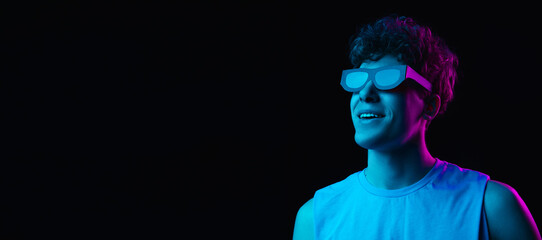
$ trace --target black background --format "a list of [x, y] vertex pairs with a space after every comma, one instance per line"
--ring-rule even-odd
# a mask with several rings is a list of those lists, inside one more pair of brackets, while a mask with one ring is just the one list
[[347, 59], [348, 41], [360, 26], [392, 13], [410, 16], [443, 37], [460, 58], [460, 78], [456, 86], [456, 97], [445, 114], [433, 122], [427, 136], [429, 150], [438, 158], [489, 174], [492, 178], [512, 185], [523, 197], [536, 220], [542, 217], [537, 179], [541, 128], [538, 124], [541, 51], [536, 7], [517, 4], [513, 6], [427, 5], [385, 3], [386, 7], [363, 3], [350, 4], [313, 2], [266, 3], [253, 1], [191, 4], [133, 2], [129, 4], [65, 3], [20, 4], [2, 7], [0, 55], [3, 154], [1, 170], [2, 204], [2, 238], [21, 239], [52, 237], [73, 239], [118, 237], [172, 239], [188, 238], [203, 239], [226, 237], [246, 239], [287, 239], [291, 237], [296, 211], [318, 189], [340, 180], [366, 166], [365, 151], [354, 144], [348, 105], [350, 96], [338, 85], [341, 70], [351, 68]]

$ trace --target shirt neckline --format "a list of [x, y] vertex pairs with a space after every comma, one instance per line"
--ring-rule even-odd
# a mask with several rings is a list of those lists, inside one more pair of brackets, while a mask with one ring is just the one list
[[407, 195], [416, 191], [423, 187], [436, 178], [443, 168], [444, 168], [445, 162], [438, 159], [436, 159], [436, 163], [428, 173], [421, 179], [415, 183], [411, 185], [402, 188], [390, 190], [386, 189], [378, 188], [369, 183], [364, 173], [366, 169], [358, 172], [358, 179], [361, 186], [368, 192], [374, 195], [385, 197], [399, 197]]

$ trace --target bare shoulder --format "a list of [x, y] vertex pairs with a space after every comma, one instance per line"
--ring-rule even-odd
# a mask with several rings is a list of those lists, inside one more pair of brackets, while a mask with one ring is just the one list
[[492, 180], [490, 180], [487, 185], [484, 197], [484, 206], [487, 218], [490, 235], [491, 239], [541, 239], [535, 222], [526, 205], [514, 188], [504, 183]]
[[516, 190], [507, 184], [497, 181], [493, 180], [489, 180], [487, 184], [486, 190], [484, 198], [484, 203], [489, 203], [490, 205], [497, 204], [501, 204], [510, 203], [515, 201], [517, 196], [519, 197]]
[[310, 240], [314, 239], [314, 230], [313, 207], [313, 200], [312, 198], [301, 206], [297, 213], [294, 229], [293, 238], [295, 240]]

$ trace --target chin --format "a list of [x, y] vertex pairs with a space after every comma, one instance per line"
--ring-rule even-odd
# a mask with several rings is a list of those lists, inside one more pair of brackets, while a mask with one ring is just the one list
[[389, 139], [387, 134], [373, 135], [364, 134], [360, 134], [356, 133], [354, 139], [355, 137], [355, 142], [361, 147], [366, 149], [379, 150], [388, 149], [392, 148], [397, 145], [397, 141], [392, 141], [394, 140]]
[[354, 137], [356, 144], [363, 148], [368, 149], [373, 149], [379, 145], [378, 142], [379, 142], [378, 138], [380, 137], [376, 136], [368, 136], [365, 132], [365, 134], [356, 133]]

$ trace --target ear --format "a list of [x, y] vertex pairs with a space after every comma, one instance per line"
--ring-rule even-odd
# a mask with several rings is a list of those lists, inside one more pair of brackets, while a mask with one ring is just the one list
[[440, 109], [441, 103], [441, 99], [439, 95], [435, 94], [432, 94], [426, 98], [423, 113], [423, 118], [427, 120], [431, 120], [435, 118], [438, 113]]

